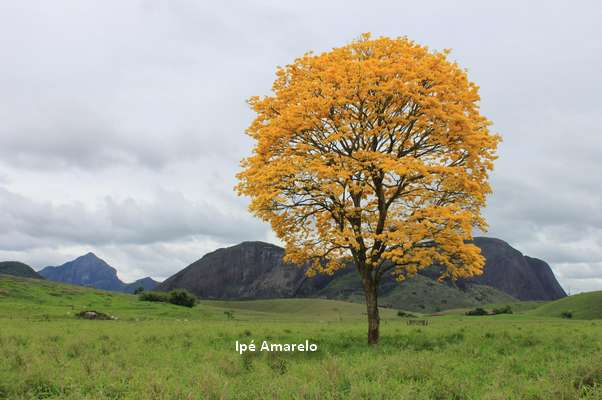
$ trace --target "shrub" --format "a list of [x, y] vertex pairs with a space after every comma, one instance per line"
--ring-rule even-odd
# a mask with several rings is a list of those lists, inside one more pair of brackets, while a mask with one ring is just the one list
[[563, 311], [561, 314], [562, 318], [571, 319], [573, 316], [571, 311]]
[[144, 287], [140, 286], [141, 287], [136, 288], [133, 293], [135, 295], [137, 295], [145, 291]]
[[197, 299], [193, 294], [184, 289], [175, 289], [167, 293], [163, 292], [149, 291], [145, 291], [139, 294], [139, 300], [143, 301], [160, 302], [171, 303], [171, 304], [189, 307], [193, 307], [196, 303]]
[[403, 311], [399, 310], [397, 313], [397, 314], [399, 317], [408, 318], [416, 318], [416, 315]]
[[139, 300], [143, 301], [160, 302], [168, 302], [168, 294], [163, 292], [149, 291], [145, 291], [139, 294]]
[[495, 308], [492, 310], [492, 314], [496, 315], [499, 314], [513, 314], [513, 312], [511, 306], [507, 305], [503, 307], [498, 309], [499, 308]]
[[478, 316], [489, 315], [489, 313], [485, 310], [482, 308], [478, 307], [473, 310], [467, 311], [466, 314], [468, 316]]
[[189, 307], [193, 307], [196, 303], [197, 299], [196, 296], [184, 289], [173, 289], [169, 294], [169, 302], [172, 304], [184, 306]]

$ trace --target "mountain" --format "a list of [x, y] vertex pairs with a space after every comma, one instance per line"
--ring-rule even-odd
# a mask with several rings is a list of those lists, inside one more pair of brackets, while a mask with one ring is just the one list
[[[269, 243], [257, 242], [244, 242], [238, 245], [224, 249], [219, 249], [204, 256], [199, 260], [174, 275], [157, 287], [161, 290], [169, 290], [173, 288], [185, 288], [203, 298], [229, 299], [242, 298], [283, 298], [295, 296], [302, 285], [314, 287], [311, 283], [307, 283], [302, 269], [290, 264], [285, 264], [282, 259], [284, 252], [282, 248]], [[312, 281], [319, 288], [322, 277], [318, 277], [318, 281]]]
[[158, 282], [149, 277], [140, 279], [127, 285], [118, 278], [116, 269], [112, 267], [93, 253], [90, 252], [73, 260], [59, 266], [52, 266], [46, 267], [39, 271], [39, 274], [49, 280], [96, 288], [106, 290], [133, 293], [138, 287], [142, 287], [146, 290], [152, 290], [157, 286]]
[[505, 242], [499, 239], [482, 237], [476, 237], [474, 243], [480, 248], [483, 255], [487, 261], [482, 275], [471, 278], [467, 281], [494, 287], [520, 300], [554, 300], [567, 296], [557, 281], [550, 267], [545, 261], [525, 256]]
[[124, 284], [124, 291], [128, 293], [134, 293], [135, 290], [141, 287], [146, 291], [154, 290], [160, 282], [156, 281], [149, 277], [145, 277], [134, 282], [128, 284]]
[[[284, 250], [278, 246], [261, 242], [244, 242], [238, 245], [212, 252], [177, 273], [158, 286], [158, 290], [170, 290], [176, 288], [185, 288], [203, 298], [226, 299], [247, 299], [301, 297], [319, 297], [363, 302], [363, 293], [360, 281], [352, 265], [329, 276], [319, 275], [313, 278], [306, 278], [303, 268], [282, 262]], [[498, 239], [486, 238], [475, 238], [475, 244], [480, 247], [487, 261], [483, 275], [453, 284], [437, 282], [433, 267], [425, 270], [415, 277], [399, 284], [391, 275], [383, 279], [379, 294], [381, 304], [416, 311], [435, 311], [442, 309], [521, 300], [552, 300], [566, 295], [556, 280], [549, 266], [541, 260], [526, 257], [506, 243]]]
[[15, 261], [6, 261], [4, 262], [0, 262], [0, 274], [11, 275], [21, 277], [39, 279], [45, 279], [29, 266], [23, 263]]
[[93, 253], [90, 252], [73, 260], [59, 266], [52, 266], [46, 267], [39, 271], [40, 275], [50, 280], [85, 286], [89, 286], [104, 290], [123, 291], [123, 283], [117, 276], [117, 271], [103, 260], [99, 258]]

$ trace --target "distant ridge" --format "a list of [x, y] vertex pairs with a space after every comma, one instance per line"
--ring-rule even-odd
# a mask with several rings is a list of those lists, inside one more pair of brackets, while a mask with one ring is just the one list
[[134, 293], [135, 290], [142, 288], [146, 291], [150, 290], [154, 290], [160, 282], [156, 281], [149, 277], [145, 277], [128, 284], [124, 284], [124, 291], [130, 293]]
[[146, 290], [152, 290], [157, 286], [158, 282], [149, 277], [143, 278], [129, 284], [122, 282], [117, 275], [117, 270], [91, 252], [59, 266], [52, 266], [46, 267], [39, 271], [39, 274], [49, 280], [96, 288], [106, 290], [133, 293], [137, 288], [142, 287]]
[[10, 275], [20, 277], [30, 278], [37, 279], [45, 279], [29, 266], [26, 264], [16, 261], [6, 261], [4, 262], [0, 262], [0, 274]]
[[[284, 249], [272, 244], [260, 242], [244, 242], [234, 246], [217, 250], [208, 254], [177, 273], [158, 286], [158, 290], [170, 290], [176, 288], [185, 288], [203, 298], [228, 299], [256, 299], [302, 297], [320, 297], [356, 301], [362, 301], [362, 289], [353, 267], [338, 271], [332, 276], [319, 276], [309, 279], [305, 277], [303, 269], [283, 262]], [[381, 303], [410, 310], [423, 311], [469, 306], [480, 304], [521, 300], [553, 300], [566, 296], [548, 265], [543, 261], [525, 256], [500, 239], [476, 237], [474, 243], [481, 248], [486, 261], [483, 275], [451, 284], [443, 284], [436, 281], [432, 268], [423, 271], [417, 276], [400, 285], [391, 277], [384, 278], [379, 295]]]

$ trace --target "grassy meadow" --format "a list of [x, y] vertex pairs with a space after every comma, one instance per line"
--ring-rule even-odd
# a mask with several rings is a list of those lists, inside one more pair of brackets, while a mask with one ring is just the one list
[[[202, 301], [192, 309], [163, 303], [141, 302], [134, 296], [48, 282], [2, 276], [0, 280], [0, 399], [546, 399], [602, 399], [602, 320], [580, 318], [580, 311], [574, 310], [574, 319], [559, 318], [553, 304], [527, 303], [514, 305], [516, 314], [476, 317], [466, 317], [461, 310], [421, 317], [429, 320], [429, 326], [411, 326], [393, 310], [382, 309], [381, 343], [375, 347], [367, 346], [364, 308], [358, 304], [325, 300], [303, 299], [253, 301]], [[317, 352], [247, 352], [241, 355], [235, 351], [236, 340], [243, 343], [301, 343], [307, 340], [318, 345]], [[116, 320], [92, 321], [74, 318], [77, 312], [90, 309], [116, 316]]]

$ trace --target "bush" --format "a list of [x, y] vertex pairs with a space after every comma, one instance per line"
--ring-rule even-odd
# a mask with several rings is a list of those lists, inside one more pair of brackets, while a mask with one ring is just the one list
[[482, 308], [476, 308], [473, 310], [467, 311], [466, 314], [468, 316], [478, 316], [489, 315], [489, 313], [485, 310]]
[[168, 294], [163, 292], [150, 291], [146, 291], [139, 294], [139, 300], [143, 301], [160, 302], [168, 302]]
[[399, 317], [408, 318], [416, 318], [417, 316], [413, 314], [399, 310], [397, 313], [397, 314]]
[[144, 287], [140, 286], [141, 287], [136, 288], [133, 293], [135, 295], [141, 294], [141, 293], [145, 291]]
[[139, 294], [139, 300], [143, 301], [160, 302], [171, 303], [171, 304], [189, 307], [193, 307], [196, 303], [197, 299], [193, 294], [184, 289], [175, 289], [167, 293], [163, 292], [149, 291], [145, 291]]
[[493, 309], [492, 314], [496, 315], [499, 314], [513, 314], [513, 312], [511, 306], [507, 305], [503, 307], [498, 309], [496, 308]]
[[173, 304], [178, 305], [189, 307], [193, 307], [196, 303], [197, 299], [193, 294], [184, 289], [173, 289], [169, 294], [169, 302]]
[[572, 319], [573, 316], [571, 311], [563, 311], [561, 314], [562, 318], [571, 319]]

